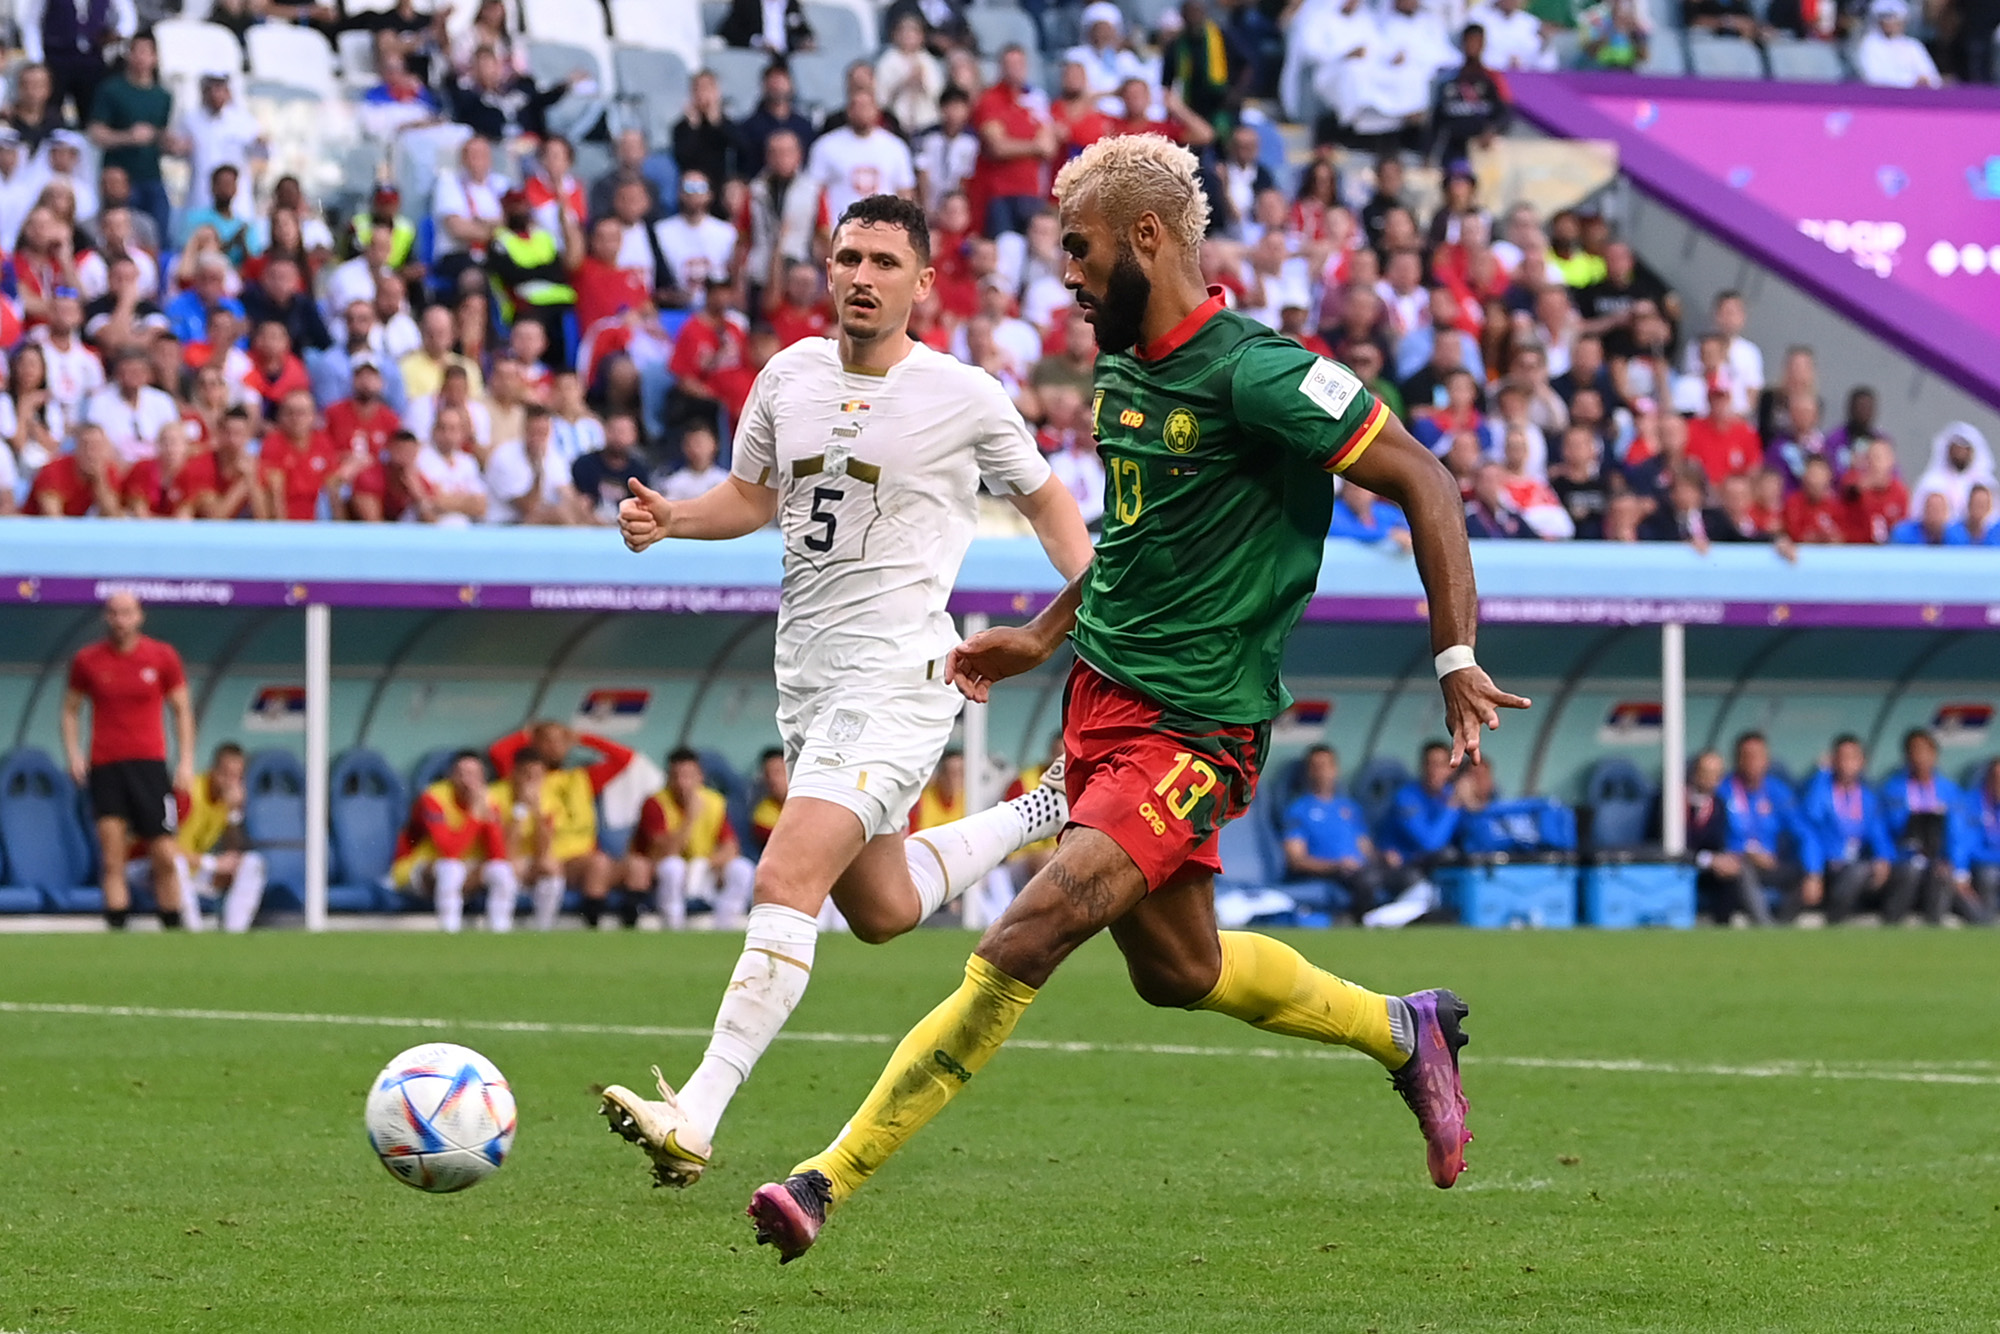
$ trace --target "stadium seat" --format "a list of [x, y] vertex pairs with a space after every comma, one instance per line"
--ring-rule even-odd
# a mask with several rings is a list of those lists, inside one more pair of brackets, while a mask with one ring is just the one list
[[1646, 58], [1639, 71], [1646, 74], [1679, 77], [1688, 74], [1687, 56], [1681, 33], [1673, 27], [1656, 27], [1648, 46]]
[[1689, 69], [1699, 77], [1760, 80], [1766, 77], [1763, 57], [1755, 44], [1740, 38], [1717, 35], [1700, 31], [1690, 31], [1686, 37]]
[[806, 0], [803, 7], [806, 18], [816, 37], [818, 52], [839, 59], [844, 66], [849, 61], [874, 56], [880, 44], [865, 29], [856, 11], [843, 4], [826, 2], [822, 0]]
[[[845, 105], [845, 62], [823, 51], [802, 53], [792, 58], [790, 64], [797, 98], [800, 103], [827, 112], [842, 110]], [[753, 94], [750, 102], [754, 105], [757, 94]]]
[[620, 45], [613, 48], [613, 66], [624, 101], [639, 104], [643, 109], [640, 128], [645, 132], [649, 143], [668, 143], [672, 125], [679, 117], [688, 100], [691, 75], [688, 64], [674, 51], [636, 45]]
[[701, 0], [700, 9], [704, 34], [711, 36], [718, 35], [721, 27], [727, 16], [729, 9], [729, 0]]
[[692, 5], [663, 3], [659, 0], [611, 0], [609, 10], [613, 37], [617, 42], [672, 52], [690, 69], [699, 64], [705, 35], [701, 10]]
[[328, 894], [329, 909], [335, 911], [367, 911], [391, 906], [394, 898], [382, 888], [394, 856], [397, 835], [408, 814], [408, 799], [400, 778], [377, 752], [356, 748], [337, 758], [331, 768], [329, 817], [334, 868]]
[[340, 98], [340, 86], [336, 74], [335, 51], [323, 35], [311, 28], [289, 24], [265, 23], [252, 26], [244, 35], [251, 77], [305, 90], [329, 100]]
[[362, 92], [378, 83], [374, 52], [373, 34], [365, 30], [351, 30], [337, 34], [336, 49], [343, 84], [351, 91]]
[[[531, 68], [536, 67], [535, 45], [544, 41], [577, 47], [589, 52], [598, 72], [597, 76], [607, 95], [614, 90], [608, 86], [612, 71], [611, 42], [606, 28], [604, 10], [596, 3], [578, 4], [568, 0], [521, 0], [523, 31], [528, 39], [528, 52]], [[538, 82], [549, 82], [552, 77], [536, 72]], [[565, 74], [579, 63], [573, 60], [560, 73]]]
[[1388, 809], [1397, 790], [1410, 780], [1411, 776], [1407, 768], [1397, 759], [1387, 756], [1373, 756], [1354, 773], [1349, 783], [1349, 795], [1360, 805], [1369, 827], [1374, 829]]
[[299, 759], [289, 751], [271, 749], [258, 752], [249, 759], [245, 775], [244, 831], [253, 846], [266, 858], [268, 882], [265, 901], [302, 909], [304, 905], [306, 816], [305, 811], [305, 770]]
[[1787, 81], [1831, 83], [1844, 81], [1848, 76], [1838, 49], [1828, 43], [1776, 37], [1766, 45], [1766, 53], [1772, 78]]
[[191, 92], [200, 74], [217, 69], [240, 73], [244, 67], [244, 52], [233, 31], [218, 24], [171, 18], [155, 24], [152, 30], [158, 47], [161, 83], [183, 82]]
[[1166, 13], [1179, 7], [1178, 0], [1125, 0], [1123, 7], [1132, 22], [1135, 33], [1143, 33], [1148, 39], [1157, 28], [1161, 17]]
[[[727, 111], [733, 116], [745, 116], [754, 109], [761, 96], [762, 72], [769, 58], [762, 52], [739, 48], [721, 47], [704, 53], [705, 68], [713, 72], [719, 81]], [[675, 111], [676, 119], [682, 113]]]
[[609, 86], [615, 77], [613, 56], [607, 46], [602, 54], [592, 47], [549, 38], [529, 38], [525, 44], [531, 76], [537, 84], [544, 86], [561, 82], [580, 69], [602, 86]]
[[23, 747], [0, 761], [0, 844], [5, 844], [11, 888], [36, 892], [37, 901], [60, 911], [101, 911], [101, 893], [87, 884], [89, 869], [84, 853], [86, 836], [78, 817], [77, 794], [69, 776], [42, 750]]
[[1282, 858], [1274, 827], [1268, 812], [1260, 809], [1265, 803], [1258, 801], [1241, 817], [1224, 826], [1218, 837], [1218, 847], [1223, 865], [1217, 886], [1250, 891], [1281, 887], [1284, 876]]
[[1594, 763], [1586, 776], [1583, 787], [1583, 803], [1593, 810], [1593, 843], [1600, 850], [1623, 852], [1638, 847], [1644, 840], [1654, 792], [1653, 786], [1632, 762], [1622, 757], [1606, 757]]
[[1007, 45], [1018, 44], [1031, 52], [1039, 52], [1041, 47], [1039, 31], [1032, 18], [1021, 10], [1010, 6], [976, 5], [965, 9], [965, 16], [980, 53], [987, 57], [996, 57]]

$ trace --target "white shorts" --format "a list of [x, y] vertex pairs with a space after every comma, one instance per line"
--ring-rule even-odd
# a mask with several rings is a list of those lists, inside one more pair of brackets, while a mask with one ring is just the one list
[[905, 830], [912, 809], [946, 749], [964, 698], [943, 678], [929, 679], [900, 672], [879, 685], [847, 682], [808, 692], [781, 692], [777, 720], [790, 776], [789, 796], [809, 796], [843, 806], [859, 817], [868, 838]]

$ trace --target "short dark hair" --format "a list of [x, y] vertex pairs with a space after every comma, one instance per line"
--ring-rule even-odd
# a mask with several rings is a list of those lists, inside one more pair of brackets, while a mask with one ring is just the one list
[[548, 761], [539, 754], [531, 749], [524, 749], [514, 757], [512, 769], [513, 774], [518, 777], [523, 766], [533, 766], [546, 770], [550, 768]]
[[1938, 749], [1938, 742], [1931, 730], [1925, 727], [1919, 726], [1910, 729], [1903, 737], [1903, 747], [1906, 752], [1911, 744], [1920, 741], [1928, 745], [1933, 749]]
[[669, 768], [680, 763], [695, 763], [698, 767], [701, 763], [700, 757], [696, 751], [686, 746], [678, 746], [669, 752], [666, 758]]
[[1768, 745], [1768, 740], [1761, 730], [1749, 729], [1738, 734], [1734, 742], [1734, 749], [1740, 750], [1744, 745], [1753, 742]]
[[245, 405], [236, 405], [227, 409], [222, 415], [223, 421], [240, 420], [247, 423], [251, 421], [250, 413]]
[[226, 758], [231, 757], [243, 758], [246, 753], [243, 747], [238, 743], [231, 741], [226, 741], [219, 744], [214, 748], [211, 758], [211, 768]]
[[956, 84], [948, 85], [938, 99], [941, 106], [952, 103], [970, 103], [970, 97], [967, 91]]
[[1835, 751], [1843, 746], [1851, 744], [1857, 746], [1862, 744], [1858, 736], [1851, 732], [1845, 732], [1833, 738], [1832, 747]]
[[900, 228], [905, 231], [920, 263], [928, 265], [931, 260], [931, 242], [927, 218], [921, 204], [893, 195], [878, 194], [862, 198], [849, 205], [843, 212], [835, 226], [835, 232], [850, 222], [866, 225], [880, 224]]
[[1443, 740], [1434, 739], [1424, 743], [1419, 752], [1420, 761], [1427, 758], [1431, 753], [1441, 751], [1449, 756], [1452, 747]]
[[783, 760], [784, 752], [782, 747], [768, 747], [761, 752], [758, 758], [758, 762], [760, 767], [773, 759]]
[[1316, 755], [1323, 753], [1337, 761], [1338, 757], [1337, 753], [1333, 747], [1324, 743], [1316, 743], [1308, 748], [1304, 757], [1309, 760]]
[[548, 418], [553, 415], [549, 408], [541, 404], [531, 402], [524, 407], [524, 421], [533, 421]]
[[1461, 31], [1461, 43], [1472, 35], [1477, 34], [1483, 38], [1486, 34], [1483, 25], [1476, 23], [1467, 23]]
[[477, 751], [470, 749], [462, 749], [452, 753], [449, 769], [455, 769], [463, 762], [469, 760], [473, 761], [480, 765], [482, 773], [486, 772], [486, 758]]

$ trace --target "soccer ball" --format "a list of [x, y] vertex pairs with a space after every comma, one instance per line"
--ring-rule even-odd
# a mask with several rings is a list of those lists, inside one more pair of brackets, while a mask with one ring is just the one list
[[375, 1079], [366, 1102], [365, 1122], [370, 1144], [387, 1170], [405, 1184], [432, 1193], [457, 1192], [476, 1184], [501, 1166], [513, 1142], [517, 1121], [515, 1101], [506, 1079], [489, 1060], [465, 1046], [439, 1042], [416, 1046], [395, 1056]]

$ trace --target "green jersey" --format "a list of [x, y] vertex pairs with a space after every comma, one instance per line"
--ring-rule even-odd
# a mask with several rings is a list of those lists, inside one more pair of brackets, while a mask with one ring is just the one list
[[1073, 638], [1079, 656], [1104, 675], [1149, 697], [1180, 720], [1250, 725], [1271, 719], [1291, 703], [1280, 677], [1283, 647], [1316, 587], [1334, 497], [1330, 477], [1360, 457], [1388, 420], [1388, 412], [1349, 370], [1222, 306], [1218, 292], [1158, 344], [1131, 353], [1099, 355], [1095, 370], [1094, 427], [1106, 472], [1103, 530], [1082, 596]]

